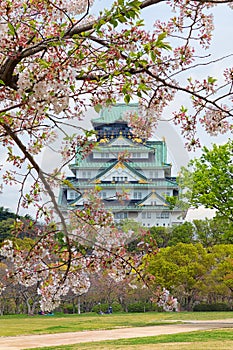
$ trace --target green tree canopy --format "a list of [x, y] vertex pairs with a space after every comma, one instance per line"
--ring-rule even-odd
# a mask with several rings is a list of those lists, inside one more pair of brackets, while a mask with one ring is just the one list
[[200, 243], [205, 247], [212, 246], [218, 244], [233, 244], [233, 223], [229, 220], [220, 217], [216, 217], [212, 219], [207, 218], [204, 220], [193, 220], [193, 226], [195, 234], [195, 240]]
[[212, 150], [204, 146], [202, 156], [191, 161], [189, 164], [188, 168], [183, 168], [179, 180], [180, 185], [183, 191], [183, 198], [188, 201], [189, 205], [197, 208], [202, 205], [206, 208], [214, 209], [217, 211], [217, 215], [233, 221], [233, 145], [233, 141], [229, 140], [226, 144], [218, 146], [219, 145], [214, 144]]
[[192, 309], [196, 302], [201, 302], [206, 301], [210, 303], [225, 302], [223, 301], [232, 302], [233, 274], [233, 244], [219, 244], [205, 249], [200, 243], [196, 244], [191, 244], [178, 243], [177, 245], [160, 249], [159, 253], [155, 256], [151, 256], [149, 259], [148, 271], [155, 277], [155, 286], [165, 287], [175, 296], [176, 296], [183, 307], [188, 310]]
[[187, 309], [191, 309], [192, 305], [195, 300], [195, 296], [197, 289], [198, 281], [203, 278], [210, 265], [208, 256], [206, 251], [201, 244], [188, 244], [180, 243], [172, 247], [162, 248], [158, 254], [151, 258], [149, 265], [149, 272], [155, 276], [155, 283], [159, 286], [167, 288], [174, 296], [178, 297], [181, 304]]
[[185, 243], [189, 243], [194, 242], [194, 227], [192, 223], [190, 222], [185, 222], [182, 224], [177, 226], [171, 227], [166, 227], [154, 226], [150, 228], [150, 233], [153, 238], [156, 242], [159, 248], [164, 247], [175, 245], [180, 242]]
[[8, 220], [6, 219], [10, 218], [14, 219], [18, 217], [15, 213], [10, 212], [8, 208], [0, 207], [0, 221], [4, 220]]
[[7, 237], [8, 238], [12, 236], [13, 223], [14, 225], [14, 219], [12, 218], [8, 218], [5, 220], [1, 220], [0, 223], [0, 242], [4, 241]]

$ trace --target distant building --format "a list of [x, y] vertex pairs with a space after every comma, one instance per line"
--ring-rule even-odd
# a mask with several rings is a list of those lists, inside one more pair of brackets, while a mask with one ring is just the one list
[[[154, 141], [144, 140], [134, 137], [125, 118], [126, 111], [137, 111], [139, 105], [135, 104], [118, 104], [110, 108], [105, 108], [101, 110], [99, 117], [92, 120], [92, 124], [97, 136], [98, 145], [84, 160], [77, 154], [75, 162], [69, 166], [74, 175], [68, 178], [71, 182], [79, 191], [77, 191], [67, 186], [62, 187], [59, 200], [60, 206], [64, 209], [82, 208], [85, 200], [85, 193], [97, 185], [101, 188], [100, 195], [106, 206], [113, 214], [116, 222], [123, 219], [132, 219], [139, 222], [145, 227], [158, 226], [169, 226], [182, 223], [184, 214], [179, 208], [171, 209], [166, 199], [169, 196], [178, 196], [179, 190], [175, 177], [171, 177], [171, 164], [167, 164], [167, 150], [165, 141]], [[128, 155], [127, 160], [122, 154], [127, 151]]]

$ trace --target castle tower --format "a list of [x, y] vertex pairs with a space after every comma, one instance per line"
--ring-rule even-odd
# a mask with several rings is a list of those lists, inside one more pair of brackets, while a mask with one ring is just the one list
[[[123, 219], [132, 219], [139, 222], [145, 227], [158, 226], [163, 226], [168, 227], [173, 225], [182, 223], [183, 212], [178, 208], [171, 209], [167, 200], [168, 196], [178, 196], [179, 190], [175, 177], [171, 177], [171, 164], [167, 164], [167, 150], [165, 140], [157, 141], [143, 140], [133, 136], [125, 118], [126, 112], [133, 111], [138, 111], [138, 104], [117, 104], [109, 108], [103, 108], [100, 113], [98, 118], [92, 120], [93, 129], [95, 130], [98, 143], [97, 147], [84, 159], [80, 159], [77, 154], [75, 162], [69, 166], [74, 175], [69, 181], [80, 191], [65, 186], [61, 188], [60, 197], [60, 206], [67, 209], [76, 207], [82, 209], [83, 205], [83, 194], [98, 184], [100, 191], [99, 193], [107, 208], [113, 213], [115, 221], [117, 222]], [[123, 155], [127, 153], [127, 158]]]

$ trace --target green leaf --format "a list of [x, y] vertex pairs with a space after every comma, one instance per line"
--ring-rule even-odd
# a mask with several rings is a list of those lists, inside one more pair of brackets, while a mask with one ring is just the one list
[[5, 85], [4, 81], [0, 79], [0, 85]]
[[144, 20], [138, 20], [136, 23], [136, 25], [137, 27], [142, 26], [144, 26]]
[[131, 99], [129, 94], [128, 94], [124, 96], [124, 100], [127, 105], [130, 101], [130, 99]]
[[44, 68], [48, 68], [51, 64], [51, 63], [43, 59], [39, 59], [39, 63], [41, 67], [42, 66]]
[[84, 132], [86, 137], [90, 137], [94, 135], [96, 135], [96, 131], [94, 130], [85, 130]]
[[156, 58], [155, 52], [153, 51], [151, 51], [150, 54], [152, 61], [155, 62]]
[[94, 109], [98, 114], [102, 108], [102, 105], [101, 104], [97, 104], [94, 106]]
[[169, 43], [162, 41], [167, 37], [167, 33], [166, 32], [162, 32], [164, 33], [159, 34], [156, 43], [155, 41], [155, 45], [156, 47], [168, 50], [172, 50], [171, 45], [170, 47]]
[[8, 21], [9, 34], [13, 36], [17, 35], [16, 34], [16, 32], [14, 26], [9, 22]]
[[75, 92], [75, 85], [70, 85], [70, 88], [73, 93]]
[[161, 41], [165, 39], [167, 37], [167, 33], [166, 32], [162, 32], [164, 33], [159, 34], [157, 40], [157, 41]]
[[208, 78], [208, 83], [213, 84], [217, 81], [217, 79], [210, 76]]
[[180, 109], [180, 111], [185, 113], [186, 111], [187, 113], [188, 109], [182, 105]]
[[95, 191], [100, 192], [102, 189], [102, 187], [98, 185], [95, 186]]

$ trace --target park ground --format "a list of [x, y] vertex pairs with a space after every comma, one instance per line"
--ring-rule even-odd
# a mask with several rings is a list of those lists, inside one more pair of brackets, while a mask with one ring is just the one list
[[[93, 316], [81, 317], [37, 318], [5, 318], [0, 319], [0, 327], [9, 325], [8, 330], [10, 329], [10, 324], [16, 326], [10, 332], [15, 336], [0, 336], [0, 349], [5, 350], [10, 350], [33, 349], [38, 348], [60, 350], [68, 350], [107, 349], [144, 350], [148, 349], [159, 350], [169, 349], [176, 350], [202, 350], [200, 349], [211, 350], [215, 348], [222, 350], [233, 350], [233, 317], [232, 312], [228, 314], [230, 318], [226, 318], [227, 314], [218, 314], [223, 319], [217, 319], [218, 313], [210, 314], [196, 314], [197, 320], [194, 319], [195, 314], [191, 314], [185, 319], [186, 314], [180, 314], [160, 315], [156, 314], [142, 315], [137, 314], [131, 315], [124, 315], [109, 317], [103, 317]], [[71, 319], [72, 324], [77, 323], [78, 331], [65, 332]], [[119, 319], [123, 320], [130, 325], [134, 323], [135, 317], [137, 320], [137, 327], [120, 326]], [[84, 328], [91, 329], [84, 325], [89, 323], [93, 320], [93, 327], [91, 331]], [[103, 329], [109, 320], [111, 329]], [[59, 325], [64, 324], [63, 330], [60, 329], [62, 333], [58, 333]], [[21, 325], [21, 331], [16, 331], [20, 323]], [[44, 323], [46, 328], [38, 330]], [[4, 335], [4, 331], [0, 331], [0, 335]], [[51, 323], [51, 327], [47, 328], [49, 323]], [[57, 322], [57, 333], [55, 325]], [[179, 316], [176, 321], [175, 316]]]

